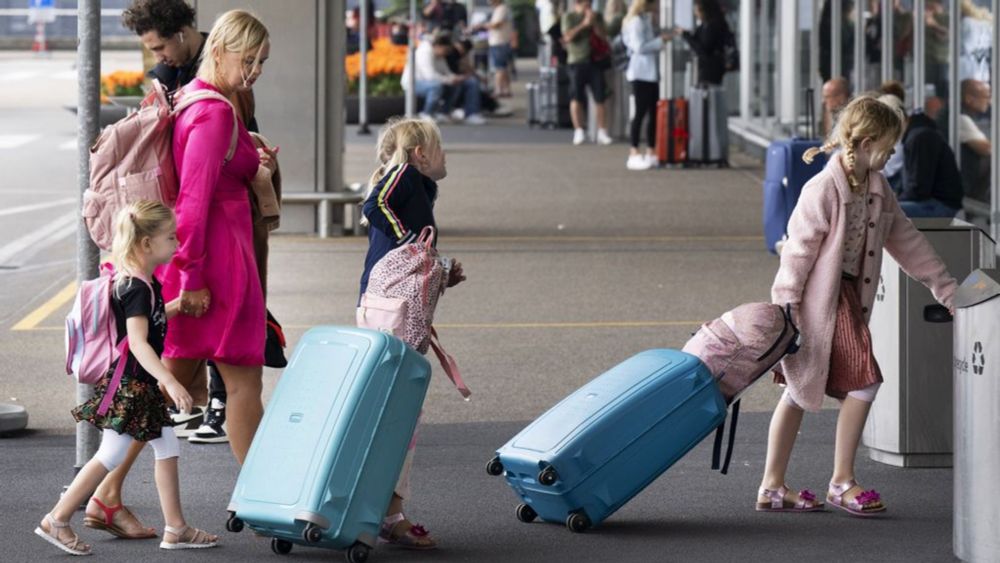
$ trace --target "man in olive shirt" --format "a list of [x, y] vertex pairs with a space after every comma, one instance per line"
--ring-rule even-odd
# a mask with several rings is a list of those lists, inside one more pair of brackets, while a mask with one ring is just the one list
[[570, 113], [574, 129], [573, 145], [580, 145], [586, 141], [586, 135], [583, 127], [584, 119], [584, 108], [587, 101], [587, 89], [588, 85], [595, 103], [598, 128], [596, 141], [603, 146], [613, 143], [606, 129], [605, 101], [607, 92], [604, 71], [596, 67], [591, 60], [590, 40], [592, 32], [607, 41], [605, 26], [601, 14], [592, 11], [589, 0], [574, 0], [573, 9], [562, 16], [561, 25], [565, 45], [568, 55], [567, 61], [571, 87]]

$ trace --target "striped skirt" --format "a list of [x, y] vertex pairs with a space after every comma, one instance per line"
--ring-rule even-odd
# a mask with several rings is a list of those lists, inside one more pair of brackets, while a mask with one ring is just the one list
[[[865, 320], [855, 277], [844, 274], [840, 286], [833, 339], [830, 356], [830, 364], [825, 393], [832, 398], [843, 400], [849, 392], [862, 389], [883, 381], [881, 371], [873, 354], [870, 330]], [[776, 383], [785, 384], [784, 376], [778, 371], [774, 371], [774, 379]]]

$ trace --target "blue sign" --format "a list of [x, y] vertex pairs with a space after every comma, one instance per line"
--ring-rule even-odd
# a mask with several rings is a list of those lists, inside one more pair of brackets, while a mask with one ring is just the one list
[[30, 0], [30, 9], [54, 9], [54, 0]]

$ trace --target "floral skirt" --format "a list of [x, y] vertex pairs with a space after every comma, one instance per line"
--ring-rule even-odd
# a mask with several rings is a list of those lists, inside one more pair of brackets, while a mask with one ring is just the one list
[[128, 434], [138, 441], [146, 442], [161, 437], [161, 431], [164, 426], [171, 426], [172, 422], [167, 411], [165, 398], [157, 385], [148, 383], [131, 378], [123, 379], [105, 415], [97, 415], [98, 409], [110, 381], [110, 377], [105, 377], [95, 388], [94, 397], [72, 410], [72, 414], [77, 422], [88, 422], [101, 429], [110, 429], [120, 434]]
[[[849, 392], [862, 389], [883, 381], [881, 371], [873, 354], [871, 335], [868, 325], [865, 320], [855, 278], [844, 275], [840, 285], [833, 340], [830, 355], [830, 364], [825, 393], [830, 397], [843, 400]], [[784, 376], [777, 369], [774, 374], [775, 383], [785, 384]]]

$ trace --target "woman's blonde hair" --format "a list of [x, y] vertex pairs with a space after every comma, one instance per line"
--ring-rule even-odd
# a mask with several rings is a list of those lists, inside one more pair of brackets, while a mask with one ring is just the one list
[[140, 201], [128, 205], [120, 210], [115, 218], [114, 231], [111, 252], [111, 260], [115, 268], [115, 291], [119, 292], [126, 277], [144, 276], [136, 251], [144, 238], [155, 236], [166, 226], [175, 224], [174, 212], [160, 202], [148, 201]]
[[803, 160], [810, 164], [819, 152], [830, 153], [838, 147], [844, 150], [848, 167], [848, 180], [853, 190], [861, 184], [854, 175], [855, 157], [855, 149], [860, 142], [867, 138], [871, 139], [873, 144], [873, 159], [884, 157], [890, 152], [903, 134], [903, 124], [897, 110], [880, 101], [873, 94], [863, 94], [853, 99], [840, 113], [833, 130], [822, 146], [809, 149], [803, 155]]
[[390, 119], [380, 132], [376, 147], [376, 160], [378, 164], [369, 181], [369, 193], [391, 168], [409, 161], [411, 152], [418, 147], [422, 147], [425, 151], [441, 145], [440, 129], [433, 121], [421, 119], [400, 117]]
[[216, 58], [228, 52], [240, 53], [242, 59], [250, 53], [255, 53], [254, 67], [258, 66], [262, 48], [269, 37], [267, 29], [255, 16], [245, 10], [231, 10], [220, 15], [215, 22], [203, 46], [200, 65], [197, 77], [209, 83], [217, 84], [220, 70]]
[[623, 24], [629, 21], [633, 18], [639, 16], [648, 11], [649, 7], [657, 1], [655, 0], [632, 0], [629, 8], [623, 20]]

